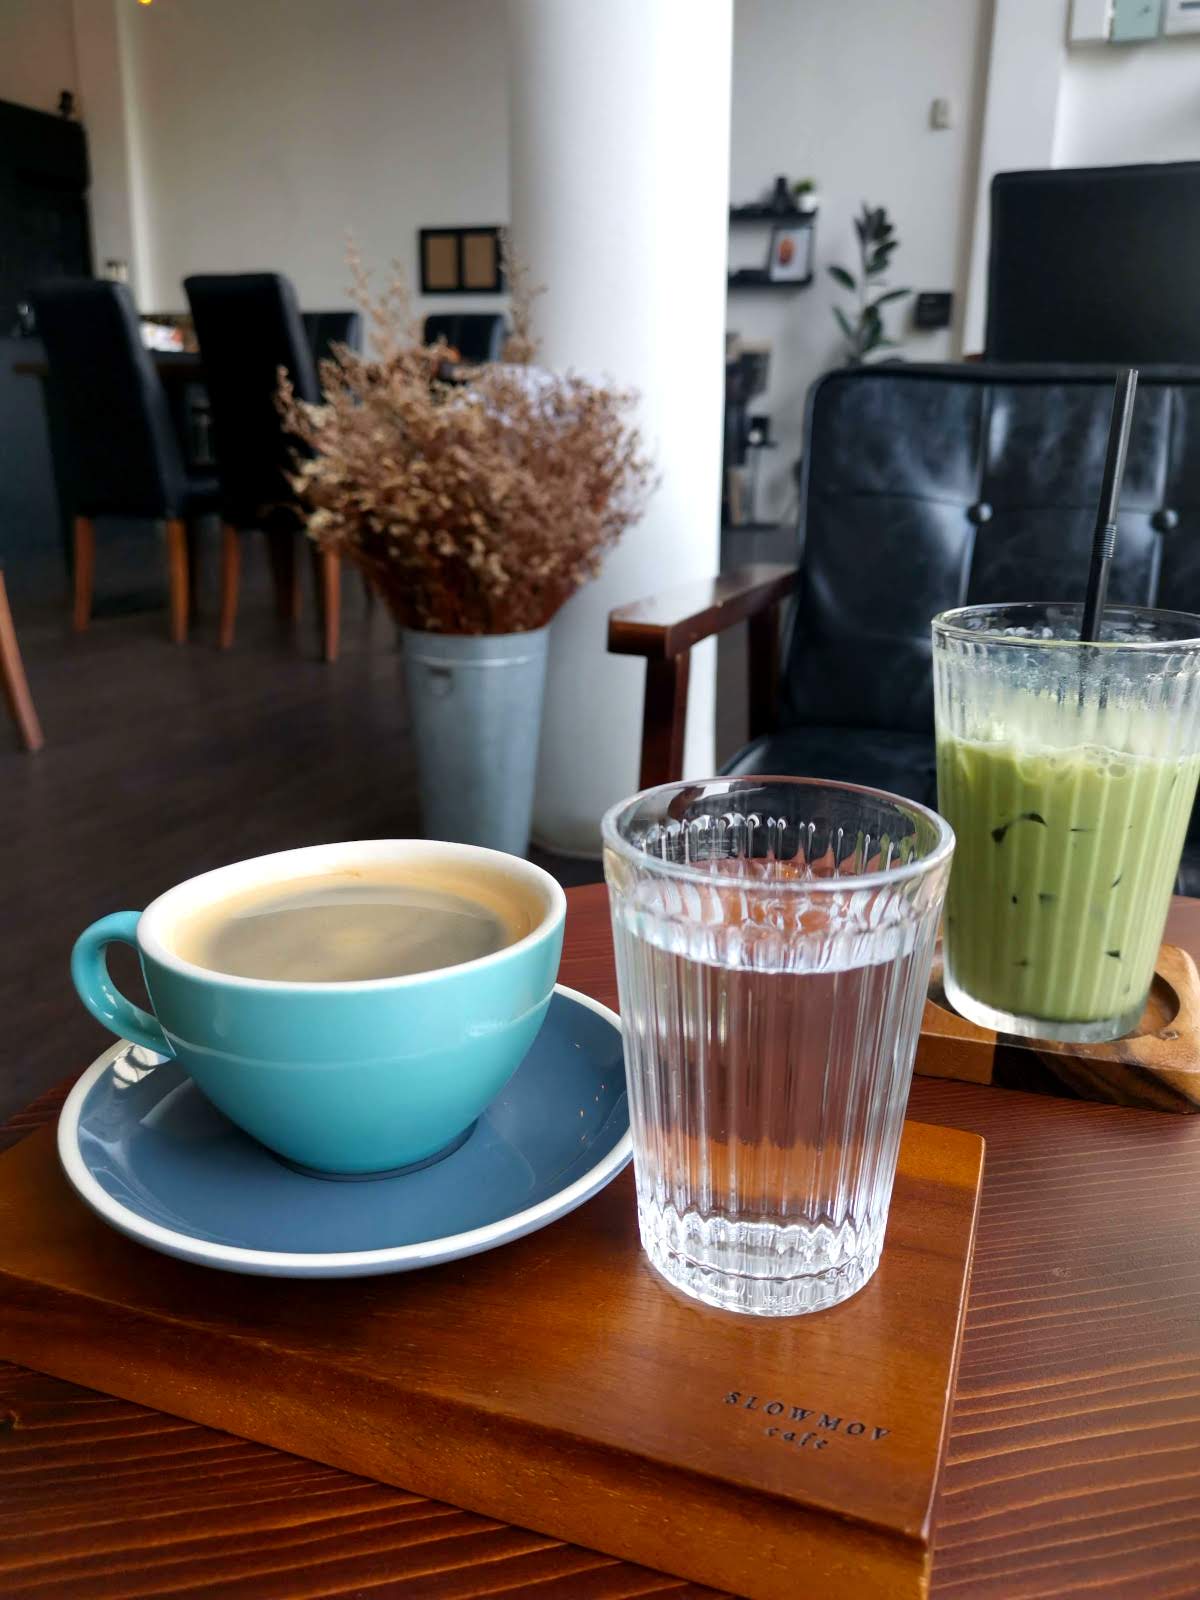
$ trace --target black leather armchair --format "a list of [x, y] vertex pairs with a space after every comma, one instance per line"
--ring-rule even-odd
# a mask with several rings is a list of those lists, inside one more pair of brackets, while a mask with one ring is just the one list
[[[1082, 600], [1112, 399], [1113, 369], [967, 365], [883, 366], [833, 371], [813, 385], [806, 419], [798, 568], [754, 568], [612, 613], [609, 649], [648, 658], [642, 783], [665, 782], [681, 775], [688, 650], [697, 640], [751, 617], [751, 741], [724, 768], [729, 773], [796, 773], [857, 781], [935, 804], [930, 619], [953, 605], [1023, 599]], [[1200, 367], [1142, 370], [1109, 592], [1112, 601], [1200, 612]], [[776, 667], [774, 607], [790, 600], [783, 672]], [[1200, 890], [1200, 829], [1194, 819], [1184, 882]]]

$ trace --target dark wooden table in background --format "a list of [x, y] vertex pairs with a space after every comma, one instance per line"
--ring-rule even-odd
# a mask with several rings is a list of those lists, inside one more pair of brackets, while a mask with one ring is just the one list
[[[909, 1107], [919, 1119], [977, 1130], [989, 1143], [967, 1327], [939, 1508], [933, 1593], [968, 1600], [1022, 1600], [1071, 1594], [1156, 1600], [1200, 1595], [1200, 1117], [1170, 1116], [917, 1078]], [[650, 1594], [697, 1600], [711, 1591], [9, 1366], [0, 1365], [0, 1592], [5, 1596], [135, 1597], [242, 1595], [283, 1600], [356, 1595], [444, 1600], [527, 1594], [541, 1600], [617, 1600]], [[571, 891], [562, 980], [612, 1005], [615, 991], [605, 897], [600, 886]], [[1200, 956], [1200, 902], [1178, 902], [1168, 937]], [[12, 1121], [10, 1140], [54, 1115], [61, 1091]]]
[[[204, 371], [202, 359], [198, 351], [149, 351], [150, 355], [161, 380], [168, 385], [202, 384], [204, 380]], [[13, 363], [13, 371], [18, 375], [36, 377], [44, 380], [49, 377], [49, 366], [45, 358], [41, 356], [18, 360]]]

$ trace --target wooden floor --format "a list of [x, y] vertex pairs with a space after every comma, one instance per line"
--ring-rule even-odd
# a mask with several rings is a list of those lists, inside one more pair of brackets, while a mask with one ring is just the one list
[[[295, 632], [274, 622], [261, 552], [250, 550], [237, 643], [229, 653], [216, 650], [213, 599], [183, 648], [170, 645], [163, 609], [102, 617], [81, 637], [70, 634], [65, 602], [15, 582], [13, 607], [30, 684], [46, 734], [46, 747], [34, 757], [20, 752], [6, 718], [0, 717], [0, 914], [5, 932], [0, 965], [0, 1001], [9, 1041], [0, 1070], [0, 1120], [51, 1085], [82, 1069], [108, 1041], [72, 993], [67, 965], [73, 939], [89, 921], [112, 910], [139, 907], [182, 878], [241, 857], [327, 840], [409, 835], [418, 831], [415, 777], [392, 625], [380, 606], [369, 616], [359, 585], [346, 584], [342, 658], [330, 667], [320, 661], [311, 595], [306, 593], [306, 620]], [[598, 864], [544, 861], [566, 882], [593, 881]], [[137, 992], [133, 961], [113, 951], [114, 976]]]

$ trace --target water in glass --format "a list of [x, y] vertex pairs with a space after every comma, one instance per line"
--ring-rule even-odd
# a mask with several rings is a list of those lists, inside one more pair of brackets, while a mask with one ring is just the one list
[[606, 818], [606, 856], [626, 1044], [641, 1234], [650, 1261], [676, 1286], [707, 1303], [745, 1312], [792, 1314], [834, 1305], [867, 1283], [882, 1249], [905, 1103], [952, 843], [947, 825], [924, 809], [879, 793], [797, 780], [717, 780], [648, 792]]

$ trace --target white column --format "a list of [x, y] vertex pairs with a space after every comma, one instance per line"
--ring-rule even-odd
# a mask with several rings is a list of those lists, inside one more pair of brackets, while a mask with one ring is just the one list
[[91, 171], [90, 204], [94, 271], [100, 275], [108, 258], [127, 262], [133, 295], [142, 310], [162, 309], [177, 302], [178, 292], [160, 302], [159, 286], [154, 282], [150, 224], [145, 197], [144, 151], [140, 131], [134, 30], [149, 21], [124, 0], [73, 0], [73, 18], [81, 116], [87, 131]]
[[[515, 249], [547, 291], [538, 302], [536, 319], [545, 366], [605, 377], [641, 392], [638, 421], [662, 479], [643, 519], [610, 557], [603, 574], [563, 608], [552, 634], [534, 836], [553, 848], [589, 855], [599, 851], [598, 822], [606, 806], [636, 789], [644, 677], [643, 663], [606, 655], [606, 618], [611, 607], [717, 572], [728, 202], [732, 5], [723, 0], [509, 0], [511, 95], [511, 222]], [[688, 775], [708, 775], [713, 767], [714, 652], [710, 644], [693, 653], [685, 769]]]

